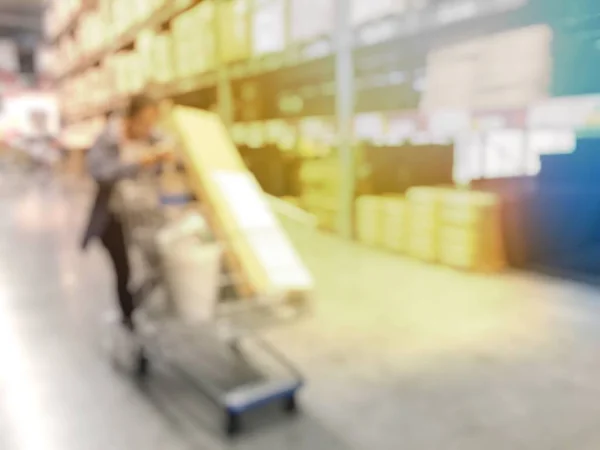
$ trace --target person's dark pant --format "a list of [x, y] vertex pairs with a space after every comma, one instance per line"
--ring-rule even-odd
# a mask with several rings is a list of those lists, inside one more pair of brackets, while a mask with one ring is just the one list
[[121, 310], [123, 323], [132, 330], [133, 328], [133, 322], [132, 317], [135, 307], [133, 295], [129, 289], [130, 275], [130, 267], [128, 254], [122, 225], [116, 218], [111, 218], [110, 222], [101, 238], [102, 243], [107, 250], [109, 254], [113, 264], [116, 277], [117, 289], [119, 306]]

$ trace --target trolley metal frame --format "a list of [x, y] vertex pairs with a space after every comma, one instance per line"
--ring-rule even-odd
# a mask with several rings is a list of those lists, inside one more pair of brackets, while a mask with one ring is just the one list
[[[143, 380], [151, 373], [151, 363], [156, 357], [166, 362], [186, 379], [224, 412], [224, 430], [229, 437], [241, 432], [242, 415], [251, 410], [279, 401], [284, 411], [294, 414], [297, 410], [296, 394], [304, 386], [304, 376], [285, 355], [257, 335], [257, 331], [303, 317], [307, 310], [306, 304], [286, 300], [275, 295], [270, 299], [264, 298], [220, 299], [214, 321], [210, 323], [191, 324], [165, 312], [164, 306], [168, 306], [167, 296], [161, 296], [163, 309], [158, 312], [152, 310], [148, 300], [157, 287], [164, 285], [164, 275], [159, 252], [151, 237], [169, 222], [159, 208], [152, 210], [136, 210], [127, 206], [119, 209], [125, 226], [129, 250], [140, 255], [144, 266], [144, 280], [136, 292], [136, 331], [142, 350], [137, 354], [132, 373]], [[224, 391], [209, 380], [201, 379], [181, 365], [168, 360], [165, 349], [176, 347], [185, 348], [198, 336], [197, 331], [199, 327], [215, 336], [221, 344], [221, 350], [228, 353], [233, 360], [252, 368], [263, 378]], [[253, 365], [251, 355], [244, 348], [243, 342], [249, 338], [259, 348], [283, 374], [276, 377], [267, 374]], [[236, 287], [240, 281], [234, 276], [228, 275], [221, 278], [220, 287]], [[145, 239], [135, 238], [141, 231]]]

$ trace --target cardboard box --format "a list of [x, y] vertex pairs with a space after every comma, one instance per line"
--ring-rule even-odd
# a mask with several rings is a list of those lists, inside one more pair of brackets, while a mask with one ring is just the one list
[[252, 55], [257, 56], [284, 51], [287, 45], [287, 32], [285, 25], [287, 22], [285, 12], [285, 4], [284, 0], [259, 0], [254, 3], [254, 9], [252, 15]]
[[408, 224], [408, 208], [404, 197], [385, 197], [382, 202], [383, 225], [382, 226], [382, 245], [386, 248], [393, 251], [402, 252], [406, 250]]
[[259, 185], [247, 169], [238, 151], [231, 141], [227, 130], [217, 115], [192, 108], [176, 107], [171, 112], [168, 124], [173, 133], [179, 137], [191, 188], [206, 209], [210, 225], [217, 236], [226, 247], [226, 259], [231, 269], [242, 277], [243, 285], [240, 294], [245, 295], [259, 294], [269, 300], [269, 295], [275, 293], [282, 298], [303, 301], [313, 292], [313, 281], [271, 209]]
[[370, 196], [361, 196], [356, 201], [356, 221], [355, 219], [357, 237], [359, 241], [369, 245], [378, 246], [382, 245], [383, 241], [384, 209], [384, 197]]
[[441, 214], [444, 195], [454, 191], [446, 188], [428, 187], [416, 187], [408, 190], [406, 196], [408, 204], [409, 214], [407, 236], [407, 250], [410, 255], [418, 259], [429, 262], [437, 262], [438, 258], [439, 236], [441, 224]]
[[214, 3], [210, 0], [206, 0], [177, 17], [172, 23], [172, 32], [174, 43], [176, 68], [178, 77], [183, 78], [200, 74], [214, 69], [216, 65], [216, 60], [214, 28]]
[[176, 73], [174, 67], [175, 63], [173, 43], [172, 37], [169, 33], [165, 32], [155, 36], [152, 55], [152, 72], [151, 81], [156, 83], [163, 84], [176, 79]]
[[335, 4], [334, 0], [291, 0], [291, 28], [290, 33], [292, 41], [297, 42], [303, 42], [312, 40], [321, 36], [328, 36], [333, 32], [335, 19]]
[[218, 28], [220, 43], [220, 60], [226, 63], [248, 59], [251, 53], [251, 39], [252, 35], [250, 25], [250, 0], [231, 0], [218, 3]]
[[472, 270], [498, 270], [504, 266], [506, 260], [503, 246], [500, 203], [496, 195], [487, 193], [463, 191], [445, 195], [441, 220], [440, 243], [440, 261], [445, 264], [454, 267]]

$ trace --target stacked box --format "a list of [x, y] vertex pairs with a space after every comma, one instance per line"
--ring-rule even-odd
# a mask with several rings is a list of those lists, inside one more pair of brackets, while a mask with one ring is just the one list
[[291, 28], [290, 33], [292, 41], [297, 42], [303, 42], [312, 40], [321, 36], [330, 35], [334, 29], [335, 13], [335, 5], [333, 0], [291, 0]]
[[218, 3], [219, 10], [218, 19], [218, 28], [220, 47], [220, 61], [227, 63], [249, 58], [251, 51], [250, 9], [250, 0], [232, 0]]
[[505, 265], [505, 258], [502, 240], [500, 204], [498, 197], [494, 194], [477, 192], [463, 192], [457, 191], [445, 195], [441, 215], [440, 254], [440, 262], [453, 267], [471, 270], [498, 270]]
[[193, 8], [177, 17], [172, 24], [172, 28], [177, 76], [183, 78], [200, 74], [214, 69], [216, 64], [215, 43], [213, 30], [214, 10], [214, 2], [206, 0]]
[[[172, 0], [177, 11], [182, 11], [192, 6], [195, 2], [195, 0]], [[169, 2], [169, 0], [154, 0], [157, 5], [157, 8], [159, 8], [164, 5], [164, 4]]]
[[256, 0], [254, 3], [254, 10], [252, 16], [252, 55], [257, 56], [280, 52], [286, 48], [286, 31], [285, 24], [287, 23], [285, 11], [286, 9], [284, 0]]
[[156, 40], [156, 34], [150, 30], [143, 30], [138, 35], [136, 39], [136, 51], [138, 54], [139, 66], [138, 70], [143, 73], [146, 80], [150, 81], [150, 79], [154, 78], [154, 47]]
[[94, 108], [104, 105], [112, 93], [112, 87], [110, 83], [106, 67], [102, 66], [96, 69], [89, 69], [83, 76], [83, 83], [82, 88], [84, 95], [80, 98], [85, 99], [87, 106]]
[[381, 243], [387, 249], [398, 252], [402, 252], [406, 251], [407, 239], [408, 210], [405, 198], [402, 196], [385, 197], [382, 201], [382, 210], [383, 218]]
[[298, 121], [298, 132], [296, 145], [296, 150], [303, 158], [325, 157], [329, 156], [335, 144], [336, 138], [335, 123], [331, 118], [315, 117], [305, 117]]
[[133, 21], [138, 23], [142, 22], [148, 18], [154, 13], [162, 6], [166, 3], [165, 0], [135, 0], [131, 2], [133, 10], [134, 16]]
[[407, 199], [409, 210], [407, 237], [407, 251], [409, 255], [423, 261], [430, 262], [438, 262], [438, 255], [440, 228], [440, 215], [443, 201], [443, 197], [447, 189], [431, 187], [418, 187], [407, 190]]
[[338, 227], [339, 213], [338, 209], [340, 192], [340, 174], [338, 161], [334, 160], [315, 160], [313, 161], [305, 161], [300, 170], [299, 175], [301, 194], [301, 204], [303, 208], [317, 217], [320, 228], [332, 231]]
[[121, 35], [133, 25], [135, 18], [136, 2], [117, 0], [112, 0], [110, 9], [111, 11], [111, 32], [116, 36]]
[[319, 227], [324, 230], [333, 231], [337, 228], [338, 218], [339, 217], [337, 207], [338, 201], [337, 197], [325, 196], [316, 191], [309, 191], [307, 192], [303, 192], [300, 202], [301, 207], [315, 216]]
[[155, 36], [153, 44], [152, 59], [152, 70], [150, 78], [150, 81], [161, 84], [169, 82], [175, 79], [173, 45], [173, 40], [170, 33], [164, 32]]
[[82, 0], [60, 0], [51, 2], [48, 6], [48, 9], [45, 15], [44, 24], [45, 31], [48, 36], [54, 36], [62, 30], [72, 18], [77, 11], [82, 7]]
[[118, 95], [128, 95], [139, 92], [144, 89], [147, 81], [146, 73], [140, 70], [140, 55], [136, 52], [121, 52], [111, 57], [108, 63], [114, 81], [115, 89]]
[[101, 15], [97, 12], [90, 12], [83, 15], [80, 20], [77, 35], [77, 44], [81, 54], [89, 54], [102, 48], [106, 43], [106, 30], [105, 23]]
[[356, 231], [358, 240], [366, 244], [374, 246], [380, 246], [383, 242], [383, 232], [384, 216], [383, 212], [384, 198], [377, 196], [361, 196], [356, 201]]
[[64, 37], [58, 45], [58, 60], [57, 64], [59, 64], [58, 72], [63, 73], [65, 69], [72, 67], [76, 63], [78, 56], [78, 52], [77, 47], [73, 38], [69, 37]]

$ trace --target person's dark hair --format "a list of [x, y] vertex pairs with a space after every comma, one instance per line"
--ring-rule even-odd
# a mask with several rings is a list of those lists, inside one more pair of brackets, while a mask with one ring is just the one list
[[150, 96], [144, 94], [140, 94], [134, 96], [129, 99], [129, 102], [125, 111], [125, 116], [128, 118], [132, 118], [138, 115], [142, 111], [150, 107], [158, 107], [158, 101]]

